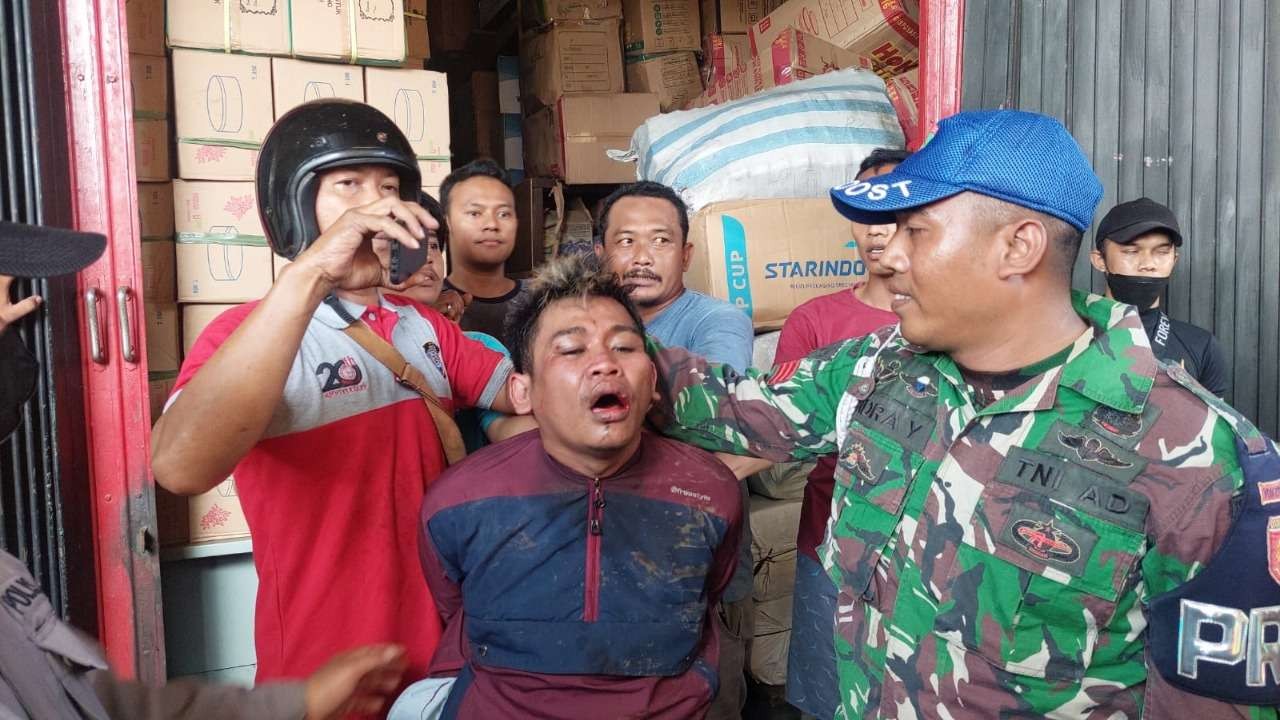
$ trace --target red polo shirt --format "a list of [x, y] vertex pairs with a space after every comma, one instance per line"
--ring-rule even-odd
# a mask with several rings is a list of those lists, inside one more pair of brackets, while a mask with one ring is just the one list
[[[395, 642], [408, 647], [408, 680], [423, 677], [441, 633], [441, 623], [418, 564], [416, 526], [424, 491], [446, 466], [434, 423], [421, 397], [395, 383], [392, 373], [341, 331], [346, 324], [324, 303], [314, 313], [289, 374], [285, 390], [266, 434], [237, 466], [233, 475], [251, 533], [259, 582], [255, 622], [258, 680], [306, 677], [339, 651], [368, 643]], [[458, 326], [423, 305], [397, 296], [385, 296], [380, 307], [366, 308], [347, 303], [348, 310], [389, 341], [425, 376], [447, 407], [488, 407], [504, 385], [511, 368], [506, 358], [463, 336]], [[224, 313], [206, 328], [186, 358], [176, 385], [175, 396], [258, 303], [249, 303]]]

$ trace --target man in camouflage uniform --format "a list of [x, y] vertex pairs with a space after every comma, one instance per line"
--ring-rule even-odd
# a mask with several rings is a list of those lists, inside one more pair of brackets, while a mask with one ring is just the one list
[[[859, 223], [897, 220], [898, 230], [883, 256], [901, 325], [826, 348], [765, 373], [739, 374], [676, 349], [655, 348], [665, 397], [654, 418], [670, 435], [708, 449], [749, 454], [777, 461], [837, 454], [836, 485], [822, 561], [839, 589], [836, 623], [840, 707], [835, 717], [1275, 718], [1274, 709], [1243, 706], [1184, 691], [1195, 681], [1162, 676], [1148, 651], [1148, 602], [1173, 594], [1212, 559], [1232, 524], [1233, 497], [1245, 481], [1236, 447], [1263, 454], [1269, 444], [1252, 426], [1176, 367], [1155, 361], [1138, 315], [1128, 306], [1070, 291], [1071, 264], [1103, 190], [1079, 148], [1061, 125], [1047, 117], [1015, 111], [983, 111], [945, 119], [928, 146], [887, 175], [832, 190], [837, 209]], [[1229, 666], [1224, 653], [1197, 666], [1245, 677], [1243, 663]], [[1279, 663], [1262, 676], [1280, 703]], [[1264, 629], [1258, 646], [1267, 651], [1275, 629]]]

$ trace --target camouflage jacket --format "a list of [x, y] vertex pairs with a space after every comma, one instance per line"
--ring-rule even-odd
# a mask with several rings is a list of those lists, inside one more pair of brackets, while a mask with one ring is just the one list
[[1072, 303], [1089, 327], [1060, 363], [980, 409], [952, 359], [912, 347], [891, 328], [819, 350], [803, 360], [741, 375], [676, 349], [654, 348], [664, 397], [653, 417], [668, 434], [701, 447], [782, 461], [837, 453], [836, 487], [822, 556], [839, 592], [836, 638], [841, 705], [837, 718], [945, 718], [1050, 717], [1070, 718], [1277, 717], [1274, 709], [1236, 707], [1175, 689], [1148, 665], [1143, 602], [1192, 578], [1220, 545], [1231, 523], [1232, 499], [1242, 482], [1235, 437], [1261, 448], [1259, 431], [1176, 367], [1155, 360], [1137, 313], [1103, 298], [1076, 294]]

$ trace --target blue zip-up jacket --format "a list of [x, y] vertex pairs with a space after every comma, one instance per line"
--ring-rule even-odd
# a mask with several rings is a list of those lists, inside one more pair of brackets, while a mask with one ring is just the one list
[[741, 528], [740, 490], [734, 474], [709, 453], [645, 432], [638, 453], [615, 475], [597, 479], [577, 474], [547, 455], [536, 430], [484, 449], [443, 474], [428, 491], [422, 513], [420, 555], [427, 580], [447, 628], [432, 665], [432, 675], [458, 675], [444, 717], [487, 718], [694, 718], [702, 716], [716, 691], [718, 648], [710, 614], [733, 573]]

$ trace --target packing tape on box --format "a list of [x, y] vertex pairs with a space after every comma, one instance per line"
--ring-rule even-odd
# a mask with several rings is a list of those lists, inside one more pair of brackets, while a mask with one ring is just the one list
[[218, 138], [178, 138], [177, 142], [183, 144], [188, 144], [230, 147], [251, 150], [261, 150], [261, 142], [233, 140]]
[[232, 226], [213, 226], [205, 233], [181, 232], [177, 234], [176, 242], [184, 244], [211, 244], [266, 247], [268, 243], [265, 235], [257, 235], [241, 234]]

